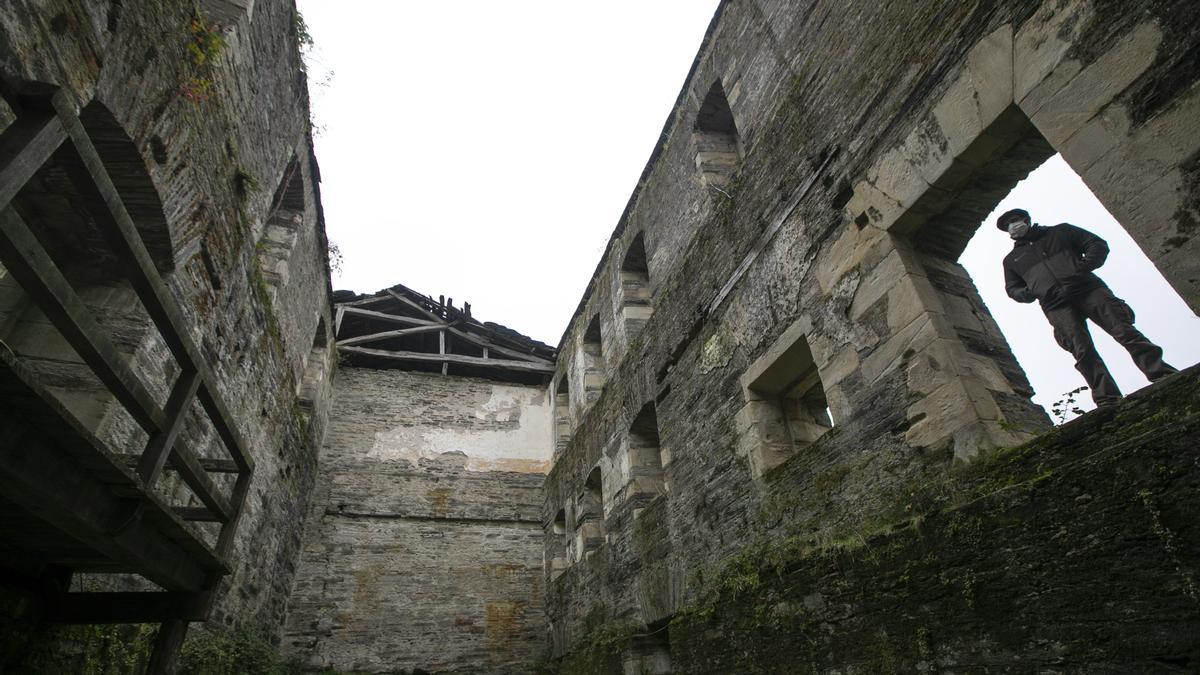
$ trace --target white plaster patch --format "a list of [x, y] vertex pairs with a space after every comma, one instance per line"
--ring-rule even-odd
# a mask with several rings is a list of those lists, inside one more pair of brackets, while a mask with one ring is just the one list
[[[457, 428], [399, 427], [377, 432], [366, 457], [380, 461], [406, 461], [415, 466], [422, 460], [433, 460], [461, 465], [470, 471], [510, 471], [541, 474], [548, 470], [552, 451], [550, 439], [551, 412], [545, 396], [539, 391], [524, 387], [493, 385], [486, 401], [480, 400], [473, 416], [482, 424]], [[497, 428], [494, 423], [517, 422]]]

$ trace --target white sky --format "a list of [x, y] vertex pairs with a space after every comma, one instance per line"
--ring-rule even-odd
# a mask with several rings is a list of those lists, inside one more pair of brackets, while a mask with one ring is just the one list
[[[343, 251], [344, 265], [333, 286], [369, 293], [401, 282], [419, 292], [471, 302], [474, 317], [497, 322], [555, 346], [585, 288], [674, 103], [718, 0], [614, 0], [604, 3], [475, 0], [437, 1], [297, 0], [317, 46], [308, 59], [328, 236]], [[998, 208], [1022, 205], [1041, 223], [1073, 222], [1106, 238], [1114, 250], [1100, 274], [1135, 309], [1141, 330], [1165, 347], [1167, 360], [1179, 368], [1200, 361], [1200, 323], [1061, 159], [1054, 158], [1022, 184]], [[1014, 303], [1004, 296], [1000, 260], [1012, 244], [989, 223], [969, 245], [963, 260], [1038, 392], [1035, 401], [1046, 405], [1082, 383], [1068, 354], [1057, 347], [1038, 307]], [[1103, 335], [1096, 337], [1103, 356], [1126, 393], [1146, 383], [1123, 351]]]

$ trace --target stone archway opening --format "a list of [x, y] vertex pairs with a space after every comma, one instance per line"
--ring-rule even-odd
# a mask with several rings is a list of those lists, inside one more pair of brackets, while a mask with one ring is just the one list
[[[1155, 342], [1166, 342], [1167, 360], [1182, 368], [1200, 359], [1200, 351], [1184, 336], [1200, 333], [1200, 323], [1156, 267], [1018, 106], [1012, 105], [958, 156], [933, 187], [909, 209], [916, 217], [908, 223], [898, 222], [891, 232], [907, 237], [959, 340], [973, 357], [990, 360], [1001, 372], [1014, 393], [1000, 394], [998, 402], [1007, 420], [1036, 425], [1045, 418], [1039, 407], [1052, 414], [1059, 423], [1095, 406], [1086, 392], [1069, 393], [1084, 384], [1070, 355], [1058, 347], [1049, 326], [1037, 305], [1019, 305], [1005, 295], [1001, 263], [1012, 243], [994, 224], [999, 212], [1018, 207], [1030, 211], [1034, 221], [1048, 226], [1068, 221], [1106, 238], [1113, 252], [1099, 274], [1119, 296], [1131, 289], [1153, 301], [1136, 303], [1136, 298], [1127, 298], [1142, 317], [1163, 330], [1143, 330]], [[1094, 325], [1090, 330], [1102, 354], [1126, 394], [1146, 384], [1146, 380], [1133, 366], [1126, 352]], [[1168, 325], [1170, 315], [1176, 318], [1174, 325]]]

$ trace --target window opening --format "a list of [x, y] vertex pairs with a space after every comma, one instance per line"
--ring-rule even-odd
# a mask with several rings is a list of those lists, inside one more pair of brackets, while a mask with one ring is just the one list
[[577, 555], [581, 559], [601, 546], [605, 542], [604, 505], [601, 470], [597, 465], [588, 475], [584, 488], [577, 500], [576, 529], [575, 538]]
[[667, 491], [664, 469], [664, 457], [661, 449], [655, 405], [651, 401], [641, 409], [631, 424], [628, 436], [629, 487], [628, 498], [635, 501], [647, 501]]
[[[1015, 207], [1030, 211], [1032, 221], [1048, 227], [1066, 221], [1105, 239], [1110, 250], [1106, 263], [1095, 272], [1135, 312], [1135, 327], [1164, 350], [1164, 360], [1179, 369], [1200, 361], [1200, 321], [1119, 222], [1107, 210], [1060, 155], [1055, 155], [1036, 168], [1000, 199], [971, 236], [957, 262], [979, 286], [976, 312], [994, 321], [1034, 392], [1032, 399], [1060, 423], [1096, 407], [1088, 391], [1069, 393], [1085, 383], [1075, 368], [1073, 355], [1057, 346], [1053, 332], [1038, 304], [1020, 304], [1007, 297], [1001, 259], [1014, 247], [1009, 236], [994, 225], [999, 215]], [[1128, 352], [1090, 320], [1087, 326], [1099, 354], [1124, 395], [1148, 385], [1148, 380], [1136, 367]]]
[[605, 382], [604, 357], [600, 326], [599, 315], [594, 315], [589, 323], [583, 337], [584, 383], [585, 403], [591, 403], [598, 398]]
[[562, 373], [559, 378], [554, 397], [555, 431], [555, 457], [564, 452], [571, 436], [570, 397], [569, 379], [566, 373]]
[[272, 293], [287, 285], [290, 274], [290, 263], [292, 252], [296, 245], [303, 222], [305, 210], [304, 178], [299, 158], [293, 155], [276, 190], [265, 224], [265, 228], [257, 246], [260, 265], [264, 279]]
[[693, 134], [696, 167], [705, 186], [720, 188], [728, 184], [741, 158], [740, 142], [733, 114], [722, 85], [718, 79], [711, 87], [700, 107], [694, 127]]
[[806, 339], [797, 326], [792, 326], [742, 377], [745, 405], [739, 413], [739, 422], [741, 450], [748, 458], [753, 476], [759, 477], [820, 438], [834, 426], [828, 401], [812, 354]]
[[631, 340], [639, 334], [653, 312], [649, 273], [643, 233], [638, 233], [631, 243], [623, 259], [620, 271], [621, 317], [624, 328], [626, 340]]
[[569, 564], [568, 553], [570, 535], [568, 533], [565, 509], [559, 509], [552, 522], [547, 538], [547, 545], [545, 551], [547, 570], [551, 581], [557, 578], [566, 570]]

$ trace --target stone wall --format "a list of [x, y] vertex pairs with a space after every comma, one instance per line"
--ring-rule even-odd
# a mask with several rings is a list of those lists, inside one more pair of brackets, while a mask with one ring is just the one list
[[[276, 638], [291, 583], [329, 401], [332, 357], [329, 274], [315, 160], [310, 147], [307, 87], [298, 49], [295, 7], [289, 0], [260, 0], [251, 11], [233, 12], [216, 28], [222, 44], [207, 46], [204, 60], [188, 49], [211, 21], [194, 2], [15, 2], [0, 7], [0, 73], [9, 97], [38, 82], [64, 88], [83, 110], [84, 121], [105, 158], [118, 161], [109, 167], [169, 288], [184, 313], [188, 330], [216, 374], [217, 384], [255, 460], [256, 469], [232, 555], [233, 573], [221, 584], [209, 630], [243, 628]], [[145, 438], [121, 407], [99, 389], [36, 307], [20, 307], [18, 287], [0, 278], [3, 317], [10, 346], [48, 372], [70, 375], [51, 383], [69, 407], [119, 452], [140, 453]], [[58, 261], [104, 326], [116, 332], [120, 345], [161, 405], [178, 370], [142, 308], [102, 247], [71, 249]], [[290, 165], [298, 168], [291, 215], [294, 234], [274, 256], [271, 284], [262, 270], [260, 243], [278, 207], [275, 197]], [[227, 458], [197, 406], [181, 441], [203, 455]], [[188, 503], [189, 493], [168, 475], [163, 487], [177, 503]], [[82, 227], [71, 234], [91, 244]], [[0, 111], [0, 125], [11, 123], [11, 115]], [[48, 203], [49, 196], [40, 193], [27, 198]], [[36, 177], [34, 188], [55, 185]]]
[[[554, 655], [570, 655], [624, 624], [639, 625], [630, 663], [659, 663], [652, 637], [680, 611], [711, 592], [706, 583], [751, 541], [769, 533], [813, 544], [844, 540], [922, 511], [925, 484], [950, 474], [954, 466], [1037, 437], [1048, 421], [1030, 402], [1030, 387], [957, 256], [982, 219], [1014, 184], [1057, 149], [1193, 307], [1198, 309], [1193, 168], [1200, 146], [1200, 88], [1189, 57], [1200, 43], [1195, 9], [1183, 3], [1023, 2], [977, 5], [958, 3], [803, 3], [763, 0], [722, 3], [653, 155], [561, 343], [555, 393], [560, 427], [570, 431], [546, 483], [547, 612]], [[625, 329], [621, 267], [627, 250], [644, 241], [651, 311], [633, 334]], [[650, 411], [655, 422], [654, 456], [648, 459], [637, 424]], [[736, 135], [714, 158], [711, 133]]]
[[433, 374], [343, 367], [337, 374], [334, 405], [321, 457], [319, 476], [284, 635], [284, 655], [308, 667], [371, 671], [442, 671], [465, 669], [486, 672], [526, 672], [528, 662], [542, 653], [543, 628], [541, 526], [542, 482], [551, 451], [550, 407], [542, 388]]

